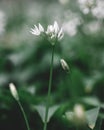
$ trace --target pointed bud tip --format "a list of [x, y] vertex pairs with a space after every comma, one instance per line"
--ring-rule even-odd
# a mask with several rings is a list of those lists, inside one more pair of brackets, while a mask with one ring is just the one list
[[10, 83], [9, 86], [10, 91], [12, 95], [15, 99], [16, 100], [17, 100], [18, 102], [19, 98], [15, 85], [12, 83]]
[[62, 67], [65, 71], [69, 72], [69, 67], [67, 63], [64, 59], [61, 59], [60, 62]]

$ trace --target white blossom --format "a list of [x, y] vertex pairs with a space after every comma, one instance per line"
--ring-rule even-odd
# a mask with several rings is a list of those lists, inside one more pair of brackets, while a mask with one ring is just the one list
[[35, 24], [33, 29], [32, 27], [30, 32], [35, 35], [37, 35], [37, 36], [42, 34], [43, 32], [44, 34], [44, 29], [40, 23], [39, 24], [37, 27]]
[[[63, 24], [64, 31], [70, 36], [71, 36], [71, 37], [76, 35], [78, 31], [77, 27], [80, 25], [81, 25], [82, 21], [82, 19], [75, 14], [71, 14], [73, 15], [71, 19], [68, 21], [66, 23], [66, 20]], [[74, 17], [74, 15], [75, 15], [75, 16]]]
[[64, 35], [62, 28], [60, 30], [58, 24], [55, 20], [54, 25], [48, 25], [46, 33], [50, 42], [52, 43], [53, 46], [57, 40], [58, 41], [62, 39]]
[[55, 45], [55, 43], [63, 38], [64, 34], [62, 29], [63, 28], [59, 29], [59, 26], [57, 22], [55, 21], [53, 25], [48, 25], [47, 28], [46, 32], [41, 24], [39, 24], [38, 28], [35, 24], [33, 29], [32, 27], [30, 32], [33, 34], [38, 36], [42, 34], [45, 34], [46, 38], [50, 41], [52, 45]]
[[95, 2], [93, 1], [95, 0], [78, 0], [79, 6], [81, 10], [84, 14], [88, 14], [89, 13], [91, 8], [93, 7]]
[[99, 19], [104, 19], [104, 1], [102, 0], [98, 0], [96, 1], [96, 5], [92, 10], [92, 12], [93, 16], [94, 16]]

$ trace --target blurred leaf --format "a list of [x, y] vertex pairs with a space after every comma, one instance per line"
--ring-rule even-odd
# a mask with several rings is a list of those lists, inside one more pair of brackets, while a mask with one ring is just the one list
[[70, 121], [72, 122], [74, 118], [74, 112], [70, 111], [69, 111], [65, 113], [65, 118]]
[[89, 105], [98, 106], [100, 106], [100, 100], [99, 102], [98, 98], [94, 97], [86, 97], [82, 99], [83, 102]]
[[86, 114], [87, 122], [89, 127], [93, 130], [96, 124], [97, 119], [99, 114], [99, 107], [92, 109], [87, 111]]
[[[46, 106], [41, 105], [37, 105], [36, 107], [35, 105], [35, 108], [39, 114], [43, 122], [45, 122], [45, 116]], [[49, 122], [51, 118], [57, 110], [59, 107], [59, 105], [56, 105], [49, 108], [49, 109], [47, 122]]]
[[[69, 88], [71, 93], [70, 93], [72, 97], [76, 97], [80, 96], [80, 97], [84, 95], [85, 94], [84, 91], [84, 87], [82, 82], [83, 78], [81, 77], [83, 77], [83, 73], [79, 70], [77, 68], [73, 68], [70, 79], [71, 80], [70, 85], [70, 87]], [[68, 78], [68, 80], [69, 80], [69, 79]]]

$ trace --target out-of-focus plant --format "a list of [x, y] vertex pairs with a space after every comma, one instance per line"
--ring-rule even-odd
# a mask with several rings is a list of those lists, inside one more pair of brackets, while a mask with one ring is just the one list
[[10, 83], [9, 85], [10, 91], [12, 95], [17, 102], [20, 108], [22, 113], [25, 120], [26, 125], [27, 129], [28, 130], [30, 130], [29, 124], [25, 113], [21, 103], [19, 99], [19, 96], [17, 92], [16, 88], [13, 83]]
[[[53, 81], [51, 92], [51, 99], [48, 117], [48, 128], [51, 130], [53, 129], [68, 130], [71, 125], [69, 121], [68, 122], [62, 118], [62, 115], [71, 110], [75, 104], [81, 103], [84, 108], [85, 112], [94, 108], [96, 114], [98, 109], [95, 109], [100, 106], [100, 109], [96, 123], [91, 125], [95, 130], [99, 130], [101, 126], [103, 129], [103, 121], [104, 117], [103, 113], [104, 105], [103, 106], [104, 98], [104, 43], [104, 28], [103, 30], [104, 22], [104, 7], [103, 9], [104, 4], [103, 0], [65, 0], [51, 1], [51, 2], [47, 0], [43, 2], [42, 0], [36, 1], [11, 1], [0, 1], [0, 24], [1, 28], [0, 39], [0, 102], [0, 129], [23, 129], [21, 124], [16, 127], [17, 121], [22, 124], [21, 120], [18, 119], [19, 115], [14, 118], [12, 115], [16, 115], [18, 107], [14, 107], [16, 106], [12, 100], [8, 92], [8, 83], [13, 82], [18, 86], [18, 90], [22, 105], [28, 112], [29, 122], [31, 129], [42, 129], [43, 126], [37, 112], [41, 115], [42, 120], [45, 119], [45, 113], [47, 94], [48, 89], [47, 82], [49, 78], [51, 50], [50, 44], [47, 44], [50, 40], [51, 37], [48, 36], [48, 40], [45, 38], [39, 37], [41, 38], [34, 37], [29, 33], [30, 27], [35, 23], [39, 23], [40, 20], [47, 32], [47, 24], [55, 20], [61, 25], [63, 29], [65, 34], [64, 39], [62, 39], [62, 43], [58, 44], [55, 48], [57, 49], [54, 54], [54, 62]], [[64, 73], [61, 69], [59, 62], [62, 57], [65, 59], [70, 66], [69, 73]], [[63, 67], [66, 68], [65, 62], [62, 61]], [[100, 120], [102, 120], [102, 127], [101, 124]], [[93, 117], [94, 115], [89, 114]], [[75, 111], [73, 109], [71, 112]], [[39, 26], [36, 27], [39, 29]], [[53, 39], [54, 42], [54, 36]]]
[[47, 130], [48, 115], [49, 113], [50, 99], [51, 90], [52, 84], [53, 67], [54, 59], [54, 53], [55, 47], [58, 41], [62, 39], [64, 35], [63, 30], [62, 32], [62, 27], [60, 30], [59, 27], [56, 21], [55, 20], [54, 25], [48, 25], [47, 30], [46, 32], [40, 23], [38, 28], [35, 24], [34, 26], [36, 27], [32, 29], [31, 28], [31, 33], [35, 35], [44, 36], [48, 39], [52, 46], [52, 51], [51, 62], [50, 69], [49, 84], [48, 89], [47, 100], [46, 104], [45, 119], [43, 120], [44, 122], [44, 126], [43, 130]]

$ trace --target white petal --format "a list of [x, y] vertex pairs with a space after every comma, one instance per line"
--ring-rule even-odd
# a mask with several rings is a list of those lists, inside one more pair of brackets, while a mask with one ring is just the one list
[[58, 34], [59, 41], [60, 40], [63, 38], [64, 34], [62, 28], [61, 28]]
[[52, 25], [48, 25], [47, 29], [46, 34], [50, 34], [49, 35], [53, 33], [54, 31], [54, 29]]
[[60, 37], [57, 39], [61, 40], [63, 38], [64, 34], [63, 32]]
[[35, 35], [40, 35], [40, 34], [39, 30], [31, 29], [31, 31], [30, 32]]
[[34, 30], [39, 31], [38, 27], [35, 25], [33, 26], [35, 27]]
[[40, 32], [44, 32], [44, 29], [40, 23], [39, 24], [39, 30]]
[[59, 38], [63, 31], [62, 28], [61, 28], [58, 34], [58, 38]]
[[40, 35], [40, 31], [36, 25], [35, 24], [33, 29], [31, 29], [31, 33], [35, 35]]
[[56, 21], [55, 20], [54, 25], [55, 34], [57, 34], [59, 30], [59, 27]]
[[52, 25], [49, 26], [49, 31], [52, 32], [53, 32], [54, 29]]

